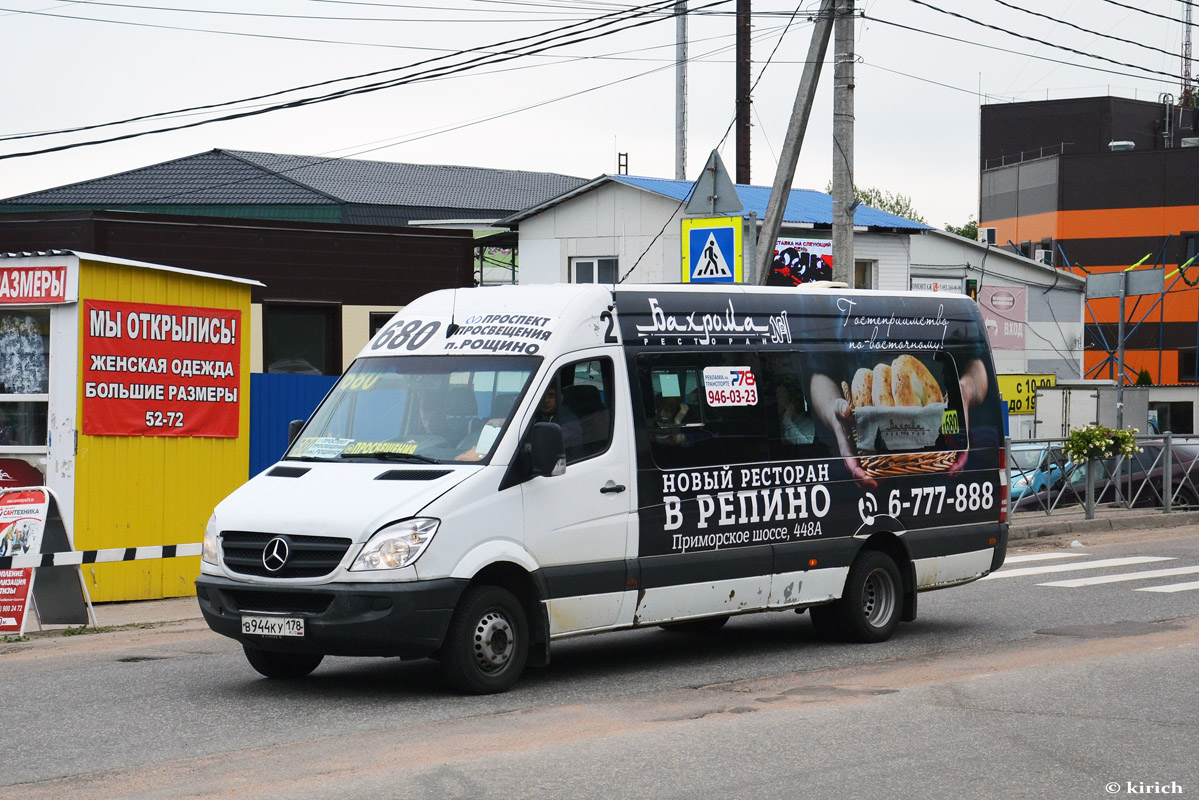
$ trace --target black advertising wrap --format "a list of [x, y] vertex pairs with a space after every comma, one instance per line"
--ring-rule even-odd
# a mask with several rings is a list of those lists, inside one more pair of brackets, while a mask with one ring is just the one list
[[637, 454], [641, 556], [672, 555], [823, 540], [881, 530], [902, 533], [999, 522], [999, 452], [1003, 439], [998, 393], [982, 320], [975, 304], [965, 297], [885, 296], [860, 293], [690, 293], [633, 289], [616, 291], [617, 312], [639, 419]]

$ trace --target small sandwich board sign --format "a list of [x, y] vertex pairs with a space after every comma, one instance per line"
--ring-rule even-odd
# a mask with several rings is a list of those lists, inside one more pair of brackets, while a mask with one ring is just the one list
[[[0, 568], [0, 635], [23, 635], [32, 612], [40, 630], [41, 624], [95, 624], [79, 565], [64, 566]], [[0, 566], [10, 564], [19, 557], [68, 551], [73, 548], [54, 495], [47, 487], [20, 487], [0, 490]]]

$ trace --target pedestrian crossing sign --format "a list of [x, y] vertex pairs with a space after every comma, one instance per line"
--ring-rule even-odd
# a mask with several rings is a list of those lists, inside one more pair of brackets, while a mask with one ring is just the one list
[[682, 281], [702, 283], [741, 283], [743, 278], [742, 253], [742, 218], [738, 216], [703, 218], [683, 218], [682, 223]]

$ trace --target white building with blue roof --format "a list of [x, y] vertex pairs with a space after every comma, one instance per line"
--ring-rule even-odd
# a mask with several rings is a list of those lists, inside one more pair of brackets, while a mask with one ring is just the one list
[[[608, 282], [613, 274], [628, 282], [680, 282], [683, 278], [681, 223], [687, 215], [685, 206], [695, 184], [687, 181], [607, 174], [539, 204], [500, 220], [499, 225], [519, 228], [520, 283], [583, 282]], [[909, 289], [909, 238], [930, 228], [926, 225], [860, 204], [855, 211], [855, 263], [858, 287], [892, 290]], [[784, 215], [779, 238], [831, 243], [832, 197], [822, 192], [793, 188]], [[769, 201], [770, 187], [736, 185], [742, 207], [743, 240], [748, 251], [755, 241]]]

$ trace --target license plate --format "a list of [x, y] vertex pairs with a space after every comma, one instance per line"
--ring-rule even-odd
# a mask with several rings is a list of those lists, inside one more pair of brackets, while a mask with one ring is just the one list
[[304, 619], [297, 617], [248, 616], [241, 616], [241, 629], [243, 634], [267, 636], [294, 637], [303, 637], [305, 632]]

